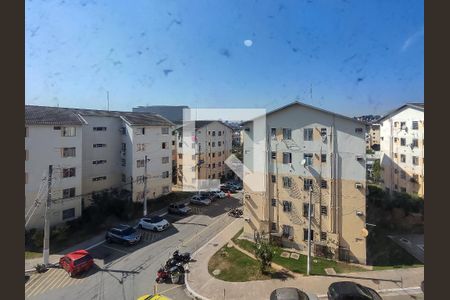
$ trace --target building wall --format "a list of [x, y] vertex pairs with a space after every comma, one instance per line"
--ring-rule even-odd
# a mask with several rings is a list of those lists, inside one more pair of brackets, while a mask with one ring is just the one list
[[[63, 189], [75, 188], [75, 195], [80, 195], [82, 191], [82, 138], [83, 134], [80, 126], [74, 126], [76, 131], [75, 136], [71, 137], [65, 137], [61, 136], [61, 130], [54, 130], [55, 126], [34, 125], [26, 126], [27, 135], [25, 138], [25, 149], [26, 153], [25, 170], [26, 175], [25, 192], [25, 213], [33, 205], [41, 186], [42, 190], [41, 203], [26, 228], [42, 228], [44, 225], [44, 210], [47, 197], [47, 180], [42, 181], [43, 177], [47, 177], [49, 165], [53, 166], [51, 198], [54, 200], [59, 199], [56, 203], [51, 203], [50, 214], [50, 222], [52, 226], [77, 217], [81, 215], [81, 197], [68, 198], [61, 200], [63, 196]], [[63, 157], [61, 152], [63, 147], [75, 147], [75, 157]], [[75, 177], [63, 178], [63, 168], [76, 168]], [[74, 217], [69, 219], [63, 220], [63, 210], [72, 209], [72, 207], [75, 211]]]
[[[383, 186], [390, 191], [396, 191], [401, 192], [403, 188], [406, 193], [424, 197], [424, 114], [421, 110], [408, 107], [382, 121], [380, 131], [380, 149], [382, 154], [381, 163], [383, 170]], [[412, 127], [412, 121], [418, 121], [418, 129], [413, 131]], [[413, 138], [418, 140], [418, 147], [411, 147]], [[413, 156], [418, 158], [418, 165], [413, 165]], [[407, 140], [405, 146], [400, 145], [402, 137]], [[405, 121], [405, 128], [401, 130], [400, 123]], [[417, 177], [417, 183], [410, 180], [414, 178], [415, 174]], [[402, 155], [405, 155], [405, 162], [402, 162]], [[402, 172], [406, 175], [402, 178]]]
[[[313, 179], [312, 200], [315, 212], [312, 224], [315, 244], [329, 246], [338, 256], [338, 246], [348, 248], [351, 259], [365, 264], [366, 258], [365, 238], [362, 237], [362, 230], [365, 226], [365, 130], [363, 124], [342, 118], [335, 117], [331, 114], [303, 107], [295, 106], [266, 116], [268, 153], [266, 162], [268, 170], [266, 193], [253, 193], [249, 187], [245, 185], [245, 213], [249, 218], [244, 231], [251, 236], [254, 230], [260, 231], [283, 232], [283, 225], [292, 226], [290, 233], [284, 240], [285, 244], [306, 252], [306, 243], [303, 230], [307, 228], [307, 218], [303, 213], [303, 205], [309, 201], [309, 190], [304, 188], [304, 180]], [[254, 162], [252, 145], [250, 141], [253, 130], [252, 126], [248, 124], [249, 131], [244, 131], [244, 164], [252, 171], [255, 164], [260, 164], [265, 162]], [[304, 140], [304, 128], [313, 128], [313, 141]], [[312, 165], [303, 167], [304, 154], [313, 154]], [[283, 128], [292, 128], [291, 140], [283, 140]], [[292, 163], [283, 163], [283, 152], [292, 154]], [[289, 177], [292, 183], [290, 187], [283, 187], [283, 177]], [[292, 210], [284, 211], [283, 201], [290, 201]], [[327, 208], [327, 216], [320, 214], [321, 205]], [[327, 234], [326, 240], [320, 241], [320, 231]], [[275, 138], [271, 138], [271, 128], [275, 128], [276, 133]], [[326, 138], [321, 135], [321, 128], [326, 128]], [[321, 188], [321, 180], [327, 181], [326, 187]], [[322, 154], [326, 157], [326, 162], [321, 162]], [[361, 128], [362, 132], [355, 132], [355, 128]], [[272, 159], [272, 152], [276, 152], [276, 157]], [[333, 161], [333, 140], [335, 157]], [[357, 183], [361, 184], [360, 188], [356, 188]], [[272, 175], [277, 182], [272, 182]], [[332, 161], [337, 162], [334, 167]]]

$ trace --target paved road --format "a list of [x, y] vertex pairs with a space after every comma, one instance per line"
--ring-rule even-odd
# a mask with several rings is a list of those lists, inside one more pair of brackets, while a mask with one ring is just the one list
[[[171, 255], [176, 250], [193, 252], [213, 237], [226, 226], [234, 220], [225, 213], [229, 208], [240, 206], [239, 201], [242, 197], [241, 193], [230, 199], [218, 199], [208, 207], [193, 207], [193, 213], [187, 217], [181, 217], [169, 215], [164, 216], [174, 225], [162, 233], [143, 232], [143, 240], [140, 244], [130, 247], [114, 244], [103, 244], [90, 250], [95, 259], [96, 267], [79, 278], [71, 278], [61, 269], [51, 269], [45, 273], [32, 275], [25, 285], [25, 294], [27, 299], [43, 299], [48, 300], [59, 299], [90, 300], [117, 299], [132, 300], [143, 294], [151, 293], [156, 285], [155, 280], [157, 270]], [[174, 299], [190, 299], [186, 294], [184, 285], [160, 284], [155, 288], [160, 292]]]
[[421, 262], [424, 263], [424, 235], [422, 234], [405, 234], [401, 235], [389, 235], [390, 238], [401, 247], [404, 249], [412, 255]]

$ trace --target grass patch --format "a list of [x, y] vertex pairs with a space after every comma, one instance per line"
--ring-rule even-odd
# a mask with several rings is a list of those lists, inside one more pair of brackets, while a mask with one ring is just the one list
[[[235, 282], [240, 282], [271, 279], [272, 277], [271, 273], [274, 273], [274, 270], [270, 270], [268, 274], [262, 274], [260, 270], [259, 263], [255, 260], [233, 247], [231, 248], [223, 247], [218, 251], [217, 251], [208, 263], [208, 270], [211, 275], [221, 280]], [[212, 272], [217, 269], [221, 270], [220, 274], [216, 276]]]
[[[360, 267], [332, 260], [322, 258], [318, 257], [313, 257], [311, 265], [311, 274], [318, 275], [326, 275], [325, 268], [333, 268], [338, 273], [346, 273], [362, 271], [367, 271], [367, 269]], [[307, 264], [307, 256], [300, 254], [300, 258], [297, 260], [290, 258], [284, 258], [279, 255], [285, 250], [279, 247], [274, 247], [275, 252], [273, 258], [272, 262], [280, 265], [289, 270], [296, 273], [306, 274]], [[248, 240], [240, 239], [236, 239], [232, 240], [243, 249], [248, 251], [254, 254], [255, 247], [255, 243]]]
[[25, 259], [29, 259], [38, 258], [42, 257], [42, 252], [25, 251]]

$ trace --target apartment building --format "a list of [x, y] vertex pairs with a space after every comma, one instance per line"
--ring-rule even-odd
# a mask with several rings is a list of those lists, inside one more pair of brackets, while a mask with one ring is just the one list
[[[244, 233], [249, 237], [270, 233], [271, 238], [277, 238], [284, 246], [296, 248], [301, 252], [307, 252], [309, 196], [311, 199], [312, 221], [311, 234], [313, 255], [320, 255], [353, 262], [366, 263], [365, 217], [366, 213], [365, 124], [357, 120], [297, 102], [294, 102], [266, 114], [266, 136], [267, 153], [261, 162], [254, 159], [260, 152], [256, 145], [262, 141], [254, 141], [254, 120], [245, 123], [243, 132], [244, 146], [244, 163], [247, 170], [244, 174], [244, 215], [247, 221], [244, 227]], [[263, 192], [253, 190], [249, 183], [250, 173], [261, 167], [263, 164]]]
[[[48, 166], [52, 164], [54, 182], [52, 186], [52, 198], [56, 204], [51, 207], [51, 224], [53, 225], [79, 217], [83, 207], [89, 205], [94, 193], [106, 190], [115, 190], [121, 192], [125, 197], [138, 202], [143, 200], [145, 157], [147, 155], [147, 199], [153, 199], [171, 191], [172, 153], [172, 131], [173, 123], [160, 116], [146, 113], [138, 113], [36, 106], [26, 106], [25, 112], [26, 138], [25, 137], [26, 157], [25, 171], [26, 211], [34, 204], [36, 199], [44, 199], [47, 188], [41, 182], [48, 172]], [[44, 205], [40, 205], [27, 227], [43, 227]], [[41, 193], [44, 188], [44, 197]]]
[[383, 180], [383, 184], [386, 190], [390, 192], [401, 192], [424, 197], [424, 103], [408, 103], [389, 113], [380, 120], [380, 140], [381, 162]]
[[379, 151], [380, 147], [380, 124], [376, 123], [371, 124], [367, 125], [366, 144], [366, 148], [369, 149], [376, 150], [374, 151]]
[[177, 183], [185, 185], [193, 185], [197, 179], [220, 179], [229, 175], [231, 171], [224, 163], [231, 153], [232, 147], [232, 138], [233, 130], [226, 123], [219, 121], [194, 121], [190, 122], [185, 122], [183, 126], [178, 127], [176, 131], [177, 141]]

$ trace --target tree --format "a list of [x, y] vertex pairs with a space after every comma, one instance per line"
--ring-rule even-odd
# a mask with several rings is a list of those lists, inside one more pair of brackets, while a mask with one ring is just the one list
[[379, 182], [381, 179], [381, 169], [380, 160], [378, 159], [374, 161], [372, 172], [373, 178], [375, 182]]
[[273, 248], [269, 243], [264, 241], [261, 241], [256, 244], [255, 255], [258, 260], [260, 264], [260, 268], [262, 273], [266, 273], [267, 267], [270, 267], [272, 261], [273, 255]]

